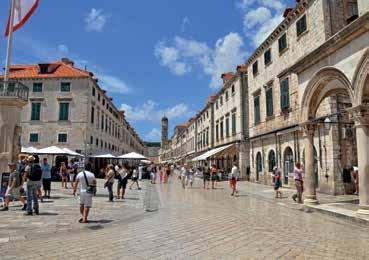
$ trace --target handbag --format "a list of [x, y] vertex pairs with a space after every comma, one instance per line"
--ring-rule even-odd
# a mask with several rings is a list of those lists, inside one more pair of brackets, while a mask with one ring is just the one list
[[83, 173], [86, 183], [87, 187], [86, 188], [86, 193], [96, 195], [97, 190], [96, 186], [90, 185], [86, 176], [85, 171], [83, 171]]

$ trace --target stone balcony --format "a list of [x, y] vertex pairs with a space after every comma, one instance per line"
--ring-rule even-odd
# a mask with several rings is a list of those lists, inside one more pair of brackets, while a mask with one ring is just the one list
[[9, 97], [9, 99], [16, 98], [18, 98], [27, 103], [29, 94], [29, 90], [27, 86], [17, 81], [10, 80], [9, 82], [0, 81], [0, 98], [5, 98]]

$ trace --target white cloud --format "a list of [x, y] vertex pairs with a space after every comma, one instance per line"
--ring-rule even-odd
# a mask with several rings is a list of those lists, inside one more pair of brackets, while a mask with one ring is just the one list
[[102, 9], [100, 9], [92, 8], [89, 13], [85, 18], [85, 27], [87, 31], [91, 31], [100, 32], [103, 30], [110, 15], [105, 14]]
[[98, 78], [102, 87], [110, 92], [125, 94], [129, 93], [133, 90], [132, 89], [127, 83], [120, 79], [114, 76], [101, 72], [97, 72], [96, 75]]
[[130, 121], [140, 121], [155, 122], [159, 122], [161, 118], [165, 115], [168, 119], [183, 118], [188, 117], [191, 113], [187, 105], [183, 103], [180, 103], [174, 106], [163, 109], [159, 109], [157, 103], [151, 100], [149, 100], [142, 104], [143, 105], [133, 107], [127, 104], [122, 104], [121, 107], [125, 112], [125, 114]]
[[[195, 65], [199, 66], [204, 74], [210, 76], [210, 87], [215, 88], [219, 87], [221, 85], [221, 81], [220, 77], [223, 72], [234, 71], [236, 66], [244, 61], [246, 54], [243, 49], [243, 41], [240, 35], [236, 33], [230, 33], [224, 37], [217, 40], [215, 44], [214, 48], [210, 48], [206, 43], [177, 36], [175, 36], [171, 42], [160, 42], [155, 49], [155, 54], [160, 60], [162, 65], [169, 68], [172, 73], [176, 75], [183, 75], [190, 72]], [[184, 69], [182, 74], [173, 69], [179, 64], [183, 65]]]
[[286, 6], [282, 0], [241, 0], [236, 3], [236, 7], [243, 12], [243, 26], [245, 35], [251, 39], [254, 46], [255, 47], [259, 46], [269, 35], [278, 25], [283, 19], [282, 13]]
[[146, 134], [144, 140], [147, 141], [159, 141], [161, 137], [161, 132], [157, 128], [153, 128], [151, 131]]
[[187, 16], [183, 18], [181, 24], [181, 33], [184, 33], [190, 25], [191, 24], [189, 19]]
[[69, 53], [69, 49], [66, 45], [62, 44], [59, 44], [57, 48], [60, 53], [63, 54], [67, 54]]

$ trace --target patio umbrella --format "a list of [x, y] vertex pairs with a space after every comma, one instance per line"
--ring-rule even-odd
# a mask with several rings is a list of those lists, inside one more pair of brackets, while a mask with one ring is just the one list
[[83, 155], [71, 150], [67, 148], [65, 148], [61, 149], [68, 153], [68, 155], [81, 157], [85, 157]]
[[38, 149], [34, 147], [30, 146], [32, 147], [29, 147], [25, 148], [27, 147], [22, 147], [21, 149], [21, 153], [32, 154], [34, 154], [38, 152]]
[[135, 152], [133, 152], [123, 155], [122, 155], [117, 158], [123, 159], [125, 159], [130, 160], [128, 159], [137, 160], [146, 160], [148, 159], [144, 156]]
[[36, 152], [36, 154], [51, 155], [69, 155], [69, 153], [60, 148], [56, 146], [52, 146], [48, 147], [41, 149]]
[[105, 154], [98, 154], [90, 156], [88, 157], [95, 158], [99, 158], [112, 159], [116, 159], [117, 157], [109, 153]]

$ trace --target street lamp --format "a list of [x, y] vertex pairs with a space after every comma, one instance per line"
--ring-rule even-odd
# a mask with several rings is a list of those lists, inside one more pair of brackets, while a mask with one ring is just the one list
[[326, 117], [324, 121], [324, 127], [328, 132], [330, 130], [332, 121], [331, 121], [329, 117]]

